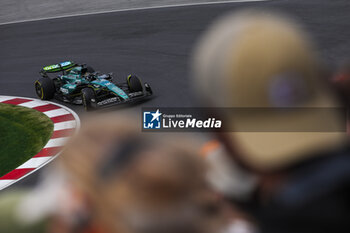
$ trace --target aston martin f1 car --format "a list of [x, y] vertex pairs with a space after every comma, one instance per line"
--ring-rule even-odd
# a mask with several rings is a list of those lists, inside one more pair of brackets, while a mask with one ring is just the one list
[[[84, 64], [77, 64], [71, 61], [67, 61], [43, 67], [40, 72], [41, 78], [35, 82], [35, 90], [39, 98], [43, 100], [49, 100], [53, 98], [62, 101], [74, 104], [83, 104], [86, 110], [89, 111], [101, 107], [131, 102], [152, 95], [152, 90], [149, 84], [140, 82], [142, 81], [136, 75], [130, 75], [127, 77], [125, 82], [115, 83], [113, 81], [113, 73], [104, 74], [97, 72], [91, 67]], [[59, 73], [60, 71], [62, 73], [53, 78], [49, 77], [49, 74]]]

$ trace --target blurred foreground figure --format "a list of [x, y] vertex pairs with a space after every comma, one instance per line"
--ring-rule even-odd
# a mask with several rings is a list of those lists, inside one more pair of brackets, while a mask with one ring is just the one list
[[81, 203], [85, 203], [81, 209], [84, 214], [76, 214], [68, 221], [79, 220], [71, 230], [75, 232], [162, 233], [213, 233], [220, 232], [223, 225], [222, 213], [216, 196], [208, 187], [205, 180], [205, 165], [197, 154], [192, 142], [184, 142], [179, 139], [140, 133], [139, 123], [127, 118], [113, 116], [109, 117], [101, 117], [85, 123], [79, 135], [70, 144], [62, 157], [64, 166], [70, 179], [70, 184], [79, 195]]
[[[208, 156], [216, 168], [209, 177], [214, 186], [244, 212], [251, 216], [262, 232], [350, 232], [350, 151], [345, 130], [325, 131], [311, 131], [293, 130], [293, 125], [317, 126], [331, 126], [338, 129], [345, 127], [344, 116], [331, 108], [343, 106], [339, 97], [326, 81], [315, 52], [309, 39], [303, 30], [295, 23], [279, 15], [257, 11], [246, 11], [226, 16], [212, 25], [200, 41], [194, 56], [194, 85], [200, 101], [208, 107], [252, 108], [264, 108], [251, 114], [242, 114], [238, 111], [212, 110], [220, 117], [230, 124], [235, 130], [230, 133], [221, 132], [217, 135], [224, 146], [228, 155], [214, 151], [215, 156]], [[315, 114], [319, 108], [330, 109], [326, 114]], [[291, 129], [287, 132], [278, 131], [279, 127]], [[243, 130], [248, 127], [257, 129], [249, 132]], [[281, 111], [268, 111], [263, 109], [281, 109]]]

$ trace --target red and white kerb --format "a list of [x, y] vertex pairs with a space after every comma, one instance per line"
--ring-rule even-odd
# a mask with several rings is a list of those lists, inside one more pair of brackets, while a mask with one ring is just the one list
[[66, 107], [59, 104], [47, 101], [43, 101], [36, 99], [20, 97], [0, 96], [0, 103], [11, 104], [34, 109], [43, 113], [51, 119], [54, 125], [54, 129], [50, 139], [41, 151], [23, 164], [0, 178], [0, 190], [5, 188], [39, 169], [51, 161], [59, 155], [63, 146], [69, 137], [73, 135], [80, 127], [80, 120], [76, 113]]

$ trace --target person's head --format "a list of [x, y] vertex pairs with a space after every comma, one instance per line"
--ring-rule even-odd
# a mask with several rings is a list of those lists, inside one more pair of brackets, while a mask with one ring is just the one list
[[[309, 37], [301, 27], [291, 20], [278, 14], [271, 12], [249, 10], [227, 15], [215, 22], [207, 31], [201, 39], [195, 51], [193, 66], [194, 86], [199, 100], [209, 107], [224, 107], [237, 108], [236, 111], [221, 111], [221, 116], [233, 129], [233, 133], [222, 133], [220, 137], [235, 157], [242, 165], [260, 173], [271, 172], [283, 169], [313, 156], [321, 152], [338, 147], [346, 141], [345, 130], [345, 122], [342, 116], [331, 108], [342, 106], [336, 95], [325, 80], [320, 62]], [[232, 152], [234, 146], [236, 154]]]
[[80, 66], [76, 66], [78, 67], [75, 67], [69, 71], [69, 74], [76, 75], [81, 75], [83, 68]]
[[94, 73], [96, 71], [90, 66], [88, 66], [84, 64], [85, 65], [80, 66], [82, 67], [81, 70], [81, 75], [83, 76], [87, 76]]
[[108, 117], [98, 117], [89, 122], [84, 122], [81, 132], [70, 144], [63, 155], [64, 165], [72, 181], [72, 185], [78, 189], [88, 204], [90, 218], [99, 225], [107, 232], [140, 233], [175, 232], [190, 233], [201, 232], [216, 232], [222, 223], [219, 205], [215, 196], [208, 187], [205, 180], [206, 166], [197, 154], [196, 148], [193, 144], [175, 137], [170, 138], [164, 135], [142, 134], [137, 126], [139, 125], [128, 116], [122, 117], [113, 115]]

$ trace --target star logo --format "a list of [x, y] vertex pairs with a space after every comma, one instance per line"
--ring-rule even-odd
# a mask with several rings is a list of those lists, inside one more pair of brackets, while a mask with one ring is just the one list
[[153, 117], [151, 121], [152, 122], [155, 120], [159, 121], [159, 117], [163, 114], [159, 112], [159, 109], [156, 109], [158, 110], [154, 113], [151, 113], [151, 114]]

